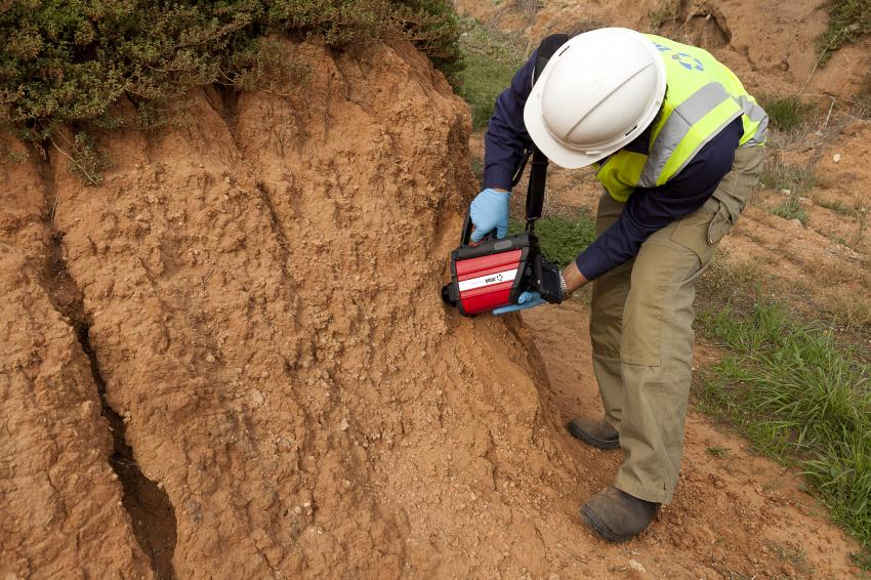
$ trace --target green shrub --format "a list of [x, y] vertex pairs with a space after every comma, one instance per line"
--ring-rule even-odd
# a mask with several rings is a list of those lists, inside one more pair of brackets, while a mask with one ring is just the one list
[[460, 65], [457, 17], [447, 0], [226, 0], [211, 2], [191, 0], [105, 0], [90, 2], [59, 0], [9, 0], [0, 4], [0, 120], [25, 128], [32, 139], [44, 139], [55, 123], [78, 123], [100, 119], [123, 94], [136, 105], [171, 99], [192, 87], [217, 83], [249, 89], [267, 69], [283, 66], [266, 39], [272, 34], [321, 37], [330, 47], [340, 48], [375, 39], [406, 37], [414, 42], [438, 64], [454, 75]]
[[828, 29], [818, 40], [818, 47], [821, 62], [827, 61], [833, 51], [848, 43], [854, 42], [864, 35], [871, 33], [871, 0], [829, 0], [828, 4], [829, 22]]
[[[545, 217], [537, 220], [535, 230], [543, 253], [548, 259], [562, 267], [566, 266], [577, 257], [579, 253], [595, 240], [595, 222], [586, 212], [579, 212], [576, 216], [568, 217], [561, 215]], [[526, 222], [512, 220], [509, 230], [512, 234], [522, 232]]]
[[784, 202], [779, 205], [772, 210], [773, 214], [788, 220], [797, 219], [804, 226], [806, 226], [808, 221], [808, 216], [797, 195], [791, 193]]
[[547, 217], [539, 220], [536, 226], [536, 232], [540, 240], [543, 253], [552, 261], [562, 267], [566, 266], [576, 258], [580, 252], [595, 240], [595, 223], [590, 217], [583, 213], [572, 219], [560, 216]]

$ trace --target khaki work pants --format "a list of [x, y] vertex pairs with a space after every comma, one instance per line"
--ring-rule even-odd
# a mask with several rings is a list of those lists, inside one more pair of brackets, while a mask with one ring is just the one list
[[[691, 381], [695, 280], [711, 261], [717, 243], [732, 228], [758, 179], [764, 157], [764, 148], [759, 146], [737, 149], [732, 170], [724, 177], [713, 195], [700, 209], [654, 233], [644, 242], [635, 258], [595, 280], [591, 309], [590, 333], [593, 350], [593, 364], [607, 420], [618, 430], [625, 456], [614, 485], [630, 495], [653, 502], [669, 503], [678, 479], [683, 446], [685, 414]], [[599, 201], [596, 227], [598, 236], [617, 220], [624, 206], [605, 193]]]

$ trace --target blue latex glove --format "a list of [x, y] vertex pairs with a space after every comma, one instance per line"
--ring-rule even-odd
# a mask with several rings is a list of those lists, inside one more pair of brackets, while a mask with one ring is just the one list
[[470, 237], [472, 242], [479, 242], [486, 234], [495, 229], [497, 238], [501, 239], [507, 235], [508, 229], [509, 203], [510, 193], [497, 191], [488, 187], [480, 192], [470, 204], [470, 217], [474, 227]]
[[494, 309], [492, 312], [495, 315], [500, 315], [516, 311], [536, 307], [547, 302], [540, 296], [539, 292], [524, 291], [518, 298], [517, 304]]

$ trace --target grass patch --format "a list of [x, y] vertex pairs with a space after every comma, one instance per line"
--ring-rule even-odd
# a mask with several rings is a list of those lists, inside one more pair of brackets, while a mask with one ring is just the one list
[[845, 205], [841, 200], [837, 199], [832, 200], [820, 198], [815, 198], [814, 202], [821, 207], [828, 209], [842, 216], [854, 216], [856, 210]]
[[[793, 317], [822, 324], [836, 332], [838, 342], [852, 348], [858, 358], [871, 365], [871, 351], [868, 347], [871, 342], [871, 301], [865, 298], [868, 292], [845, 289], [835, 292], [821, 292], [817, 284], [779, 278], [775, 273], [779, 267], [777, 262], [769, 263], [754, 257], [747, 257], [740, 261], [730, 261], [726, 252], [719, 248], [711, 265], [699, 279], [697, 286], [699, 310], [717, 308], [725, 305], [745, 316], [752, 312], [757, 303], [775, 299], [788, 305]], [[848, 276], [852, 277], [855, 272], [845, 272], [833, 267], [829, 270], [822, 266], [815, 273], [815, 280], [842, 280]], [[861, 289], [871, 288], [871, 275], [866, 275], [858, 280]]]
[[786, 199], [772, 210], [773, 214], [788, 220], [797, 219], [805, 226], [808, 221], [808, 215], [801, 203], [800, 199], [801, 195], [813, 187], [816, 183], [816, 177], [812, 167], [806, 166], [797, 166], [784, 164], [779, 154], [775, 153], [767, 158], [760, 177], [760, 182], [764, 187], [775, 189], [786, 194]]
[[[573, 216], [549, 216], [537, 220], [535, 230], [538, 237], [543, 254], [551, 261], [562, 267], [567, 265], [577, 257], [595, 238], [595, 221], [585, 212], [581, 211]], [[526, 222], [512, 220], [509, 229], [510, 235], [523, 231]]]
[[783, 306], [770, 303], [755, 305], [749, 313], [742, 315], [728, 308], [705, 313], [698, 319], [703, 332], [733, 352], [706, 373], [700, 396], [700, 404], [706, 411], [733, 421], [762, 452], [782, 462], [801, 466], [813, 489], [830, 509], [834, 519], [850, 530], [868, 550], [871, 545], [871, 381], [871, 370], [854, 352], [837, 344], [830, 332], [795, 322]]
[[492, 115], [496, 97], [509, 85], [514, 74], [526, 59], [524, 48], [518, 43], [516, 35], [509, 35], [486, 26], [473, 19], [469, 18], [461, 21], [461, 32], [459, 43], [465, 69], [458, 74], [459, 87], [458, 92], [470, 105], [474, 129], [484, 128]]
[[829, 0], [827, 4], [829, 16], [829, 23], [827, 31], [818, 39], [818, 48], [821, 63], [826, 62], [830, 57], [832, 52], [838, 49], [845, 44], [854, 42], [864, 35], [871, 33], [871, 0]]
[[797, 195], [806, 192], [816, 185], [816, 176], [812, 167], [784, 164], [779, 154], [775, 152], [766, 161], [760, 176], [760, 182], [763, 187], [781, 190], [786, 190]]
[[[832, 324], [859, 336], [854, 342], [859, 342], [863, 340], [866, 345], [871, 343], [871, 304], [864, 300], [857, 300], [855, 295], [843, 293], [827, 297], [821, 306], [822, 314], [831, 320]], [[865, 358], [871, 361], [871, 350], [865, 352]]]
[[742, 308], [752, 307], [762, 293], [762, 286], [770, 284], [770, 275], [764, 265], [755, 260], [748, 260], [735, 264], [728, 262], [728, 255], [722, 248], [718, 248], [715, 257], [707, 269], [699, 279], [697, 287], [700, 295], [699, 304], [711, 305], [715, 303], [722, 304], [737, 305]]
[[772, 210], [773, 214], [788, 220], [792, 220], [797, 219], [805, 227], [808, 221], [808, 215], [801, 204], [797, 195], [790, 193], [786, 200]]
[[798, 128], [808, 122], [816, 107], [812, 104], [803, 102], [798, 96], [792, 95], [783, 97], [771, 95], [762, 95], [759, 99], [759, 103], [768, 115], [771, 125], [780, 130], [788, 132]]

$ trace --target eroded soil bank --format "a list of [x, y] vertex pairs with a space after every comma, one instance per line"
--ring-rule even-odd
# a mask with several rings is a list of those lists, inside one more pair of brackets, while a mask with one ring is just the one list
[[4, 140], [27, 160], [5, 165], [2, 217], [4, 315], [2, 484], [6, 507], [2, 526], [3, 572], [10, 577], [101, 576], [118, 569], [124, 576], [229, 577], [491, 576], [579, 569], [571, 554], [547, 555], [553, 529], [569, 537], [577, 533], [572, 511], [562, 504], [586, 475], [540, 401], [539, 389], [548, 386], [513, 321], [465, 320], [444, 309], [437, 295], [465, 207], [475, 188], [467, 160], [468, 111], [440, 75], [408, 45], [372, 47], [361, 55], [332, 55], [317, 46], [287, 44], [288, 56], [308, 63], [309, 77], [287, 95], [191, 93], [185, 122], [156, 136], [129, 130], [101, 137], [113, 165], [101, 186], [85, 186], [57, 151], [26, 150], [9, 136]]

